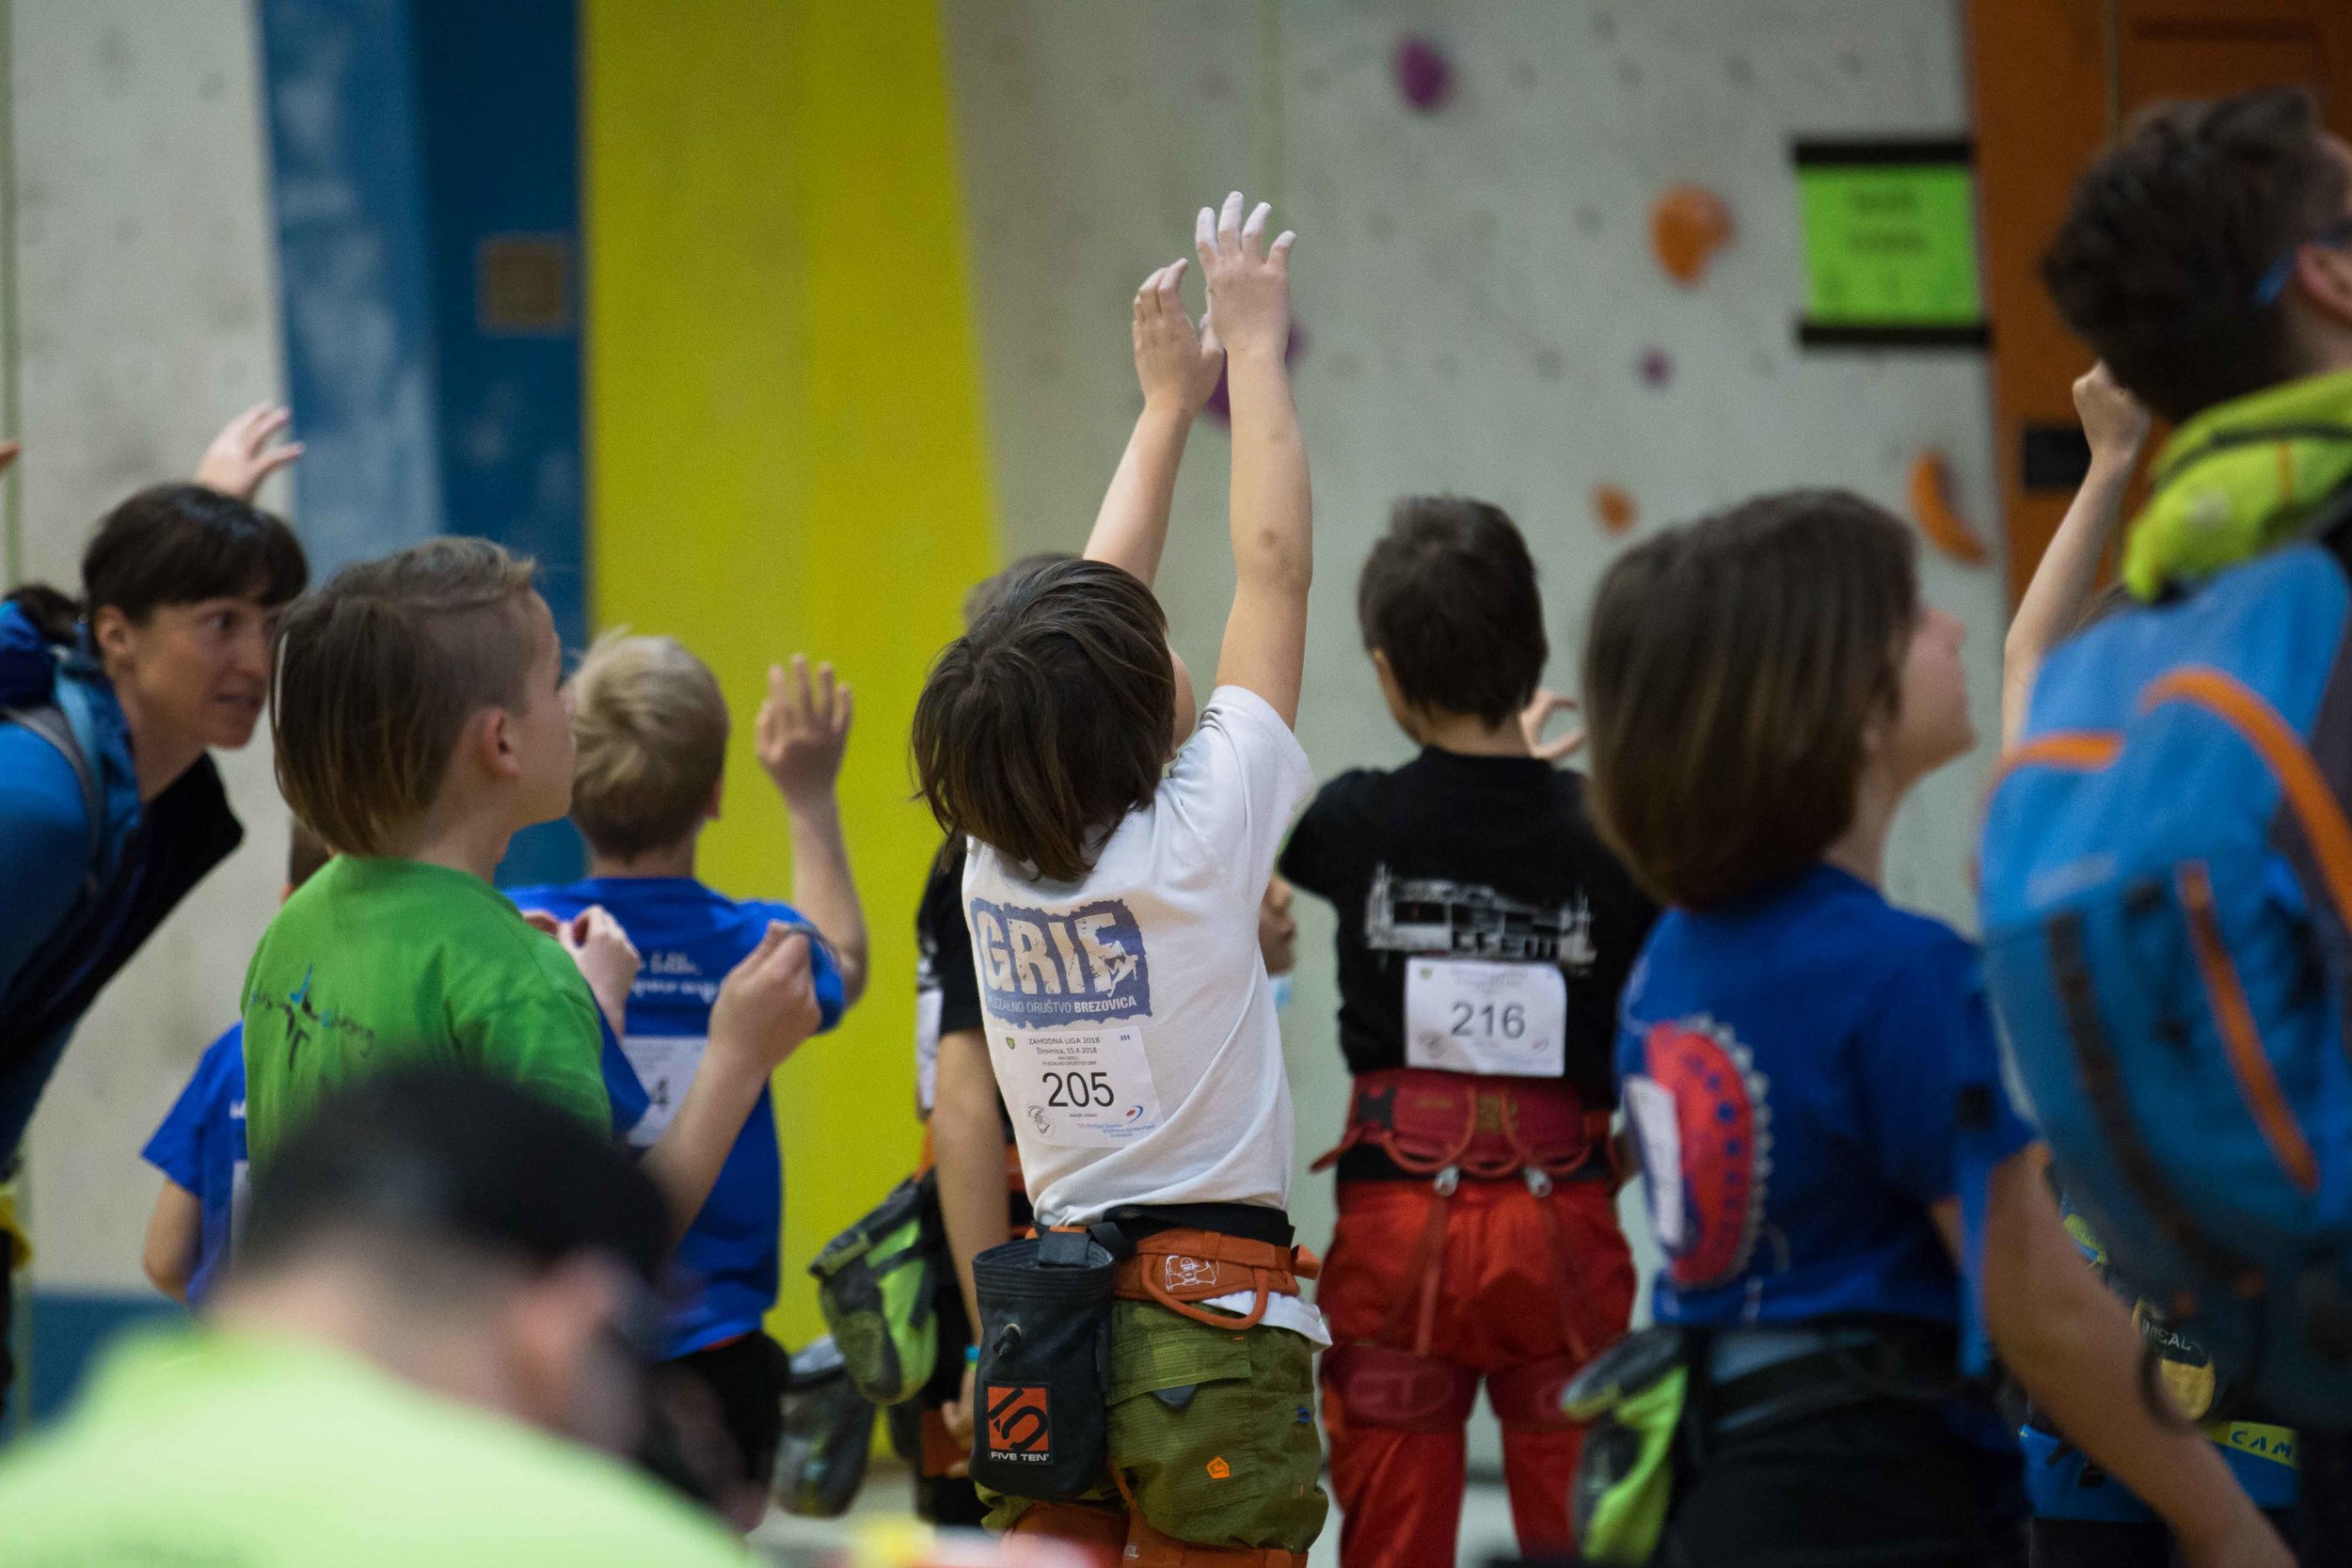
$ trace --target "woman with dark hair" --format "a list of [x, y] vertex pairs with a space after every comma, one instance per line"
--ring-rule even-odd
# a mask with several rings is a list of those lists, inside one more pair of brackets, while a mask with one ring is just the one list
[[[26, 1124], [80, 1015], [178, 902], [243, 837], [208, 752], [249, 742], [266, 697], [268, 631], [277, 610], [301, 592], [308, 578], [305, 553], [285, 522], [250, 503], [260, 482], [301, 453], [300, 446], [276, 444], [289, 416], [265, 404], [244, 413], [214, 440], [192, 483], [161, 484], [128, 498], [103, 521], [83, 558], [80, 598], [42, 585], [24, 585], [0, 604], [0, 1164], [11, 1166]], [[6, 1270], [0, 1268], [0, 1324], [6, 1324]]]

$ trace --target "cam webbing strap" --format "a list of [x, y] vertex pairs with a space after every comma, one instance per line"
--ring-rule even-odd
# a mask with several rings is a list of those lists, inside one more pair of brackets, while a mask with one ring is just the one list
[[[2159, 1161], [2142, 1136], [2128, 1103], [2121, 1066], [2099, 1015], [2084, 944], [2082, 915], [2072, 911], [2053, 916], [2045, 926], [2047, 948], [2068, 1037], [2090, 1106], [2123, 1178], [2180, 1254], [2204, 1274], [2225, 1281], [2241, 1296], [2258, 1295], [2265, 1284], [2260, 1270], [2207, 1233], [2177, 1196]], [[2168, 1304], [2172, 1317], [2193, 1316], [2194, 1302]]]

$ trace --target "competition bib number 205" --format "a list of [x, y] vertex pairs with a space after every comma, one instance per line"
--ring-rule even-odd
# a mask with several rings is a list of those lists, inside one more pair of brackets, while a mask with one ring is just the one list
[[1565, 978], [1556, 967], [1549, 964], [1418, 958], [1406, 960], [1406, 1062], [1410, 1067], [1486, 1075], [1557, 1077], [1565, 1069]]
[[996, 1030], [1000, 1077], [1013, 1092], [1016, 1117], [1046, 1143], [1066, 1147], [1116, 1147], [1131, 1141], [1160, 1125], [1161, 1111], [1138, 1029], [1130, 1025], [1029, 1032]]

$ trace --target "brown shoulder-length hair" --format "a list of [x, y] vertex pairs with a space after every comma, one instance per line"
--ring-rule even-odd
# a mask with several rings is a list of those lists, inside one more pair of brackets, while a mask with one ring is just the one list
[[1715, 907], [1798, 875], [1851, 825], [1867, 724], [1895, 708], [1904, 645], [1918, 614], [1914, 540], [1908, 528], [1882, 509], [1848, 492], [1814, 490], [1764, 495], [1646, 541], [1618, 559], [1601, 580], [1581, 659], [1594, 814], [1602, 833], [1654, 897], [1688, 909]]
[[934, 662], [915, 706], [912, 756], [923, 798], [949, 835], [970, 835], [1053, 881], [1078, 881], [1090, 867], [1102, 836], [1152, 798], [1162, 774], [1175, 694], [1162, 609], [1149, 589], [1128, 572], [1104, 562], [1073, 560], [1044, 564], [1013, 581]]

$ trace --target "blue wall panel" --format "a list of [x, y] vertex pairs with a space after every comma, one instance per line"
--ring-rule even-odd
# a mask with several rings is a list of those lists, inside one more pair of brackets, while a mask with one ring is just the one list
[[[296, 470], [297, 519], [322, 572], [445, 531], [483, 535], [537, 558], [560, 636], [575, 651], [587, 640], [580, 327], [577, 17], [574, 0], [262, 0], [262, 15], [291, 404], [310, 453]], [[499, 251], [555, 260], [559, 308], [516, 326], [485, 309], [485, 258]], [[503, 883], [576, 876], [583, 861], [576, 832], [560, 822], [518, 835], [499, 876]]]

